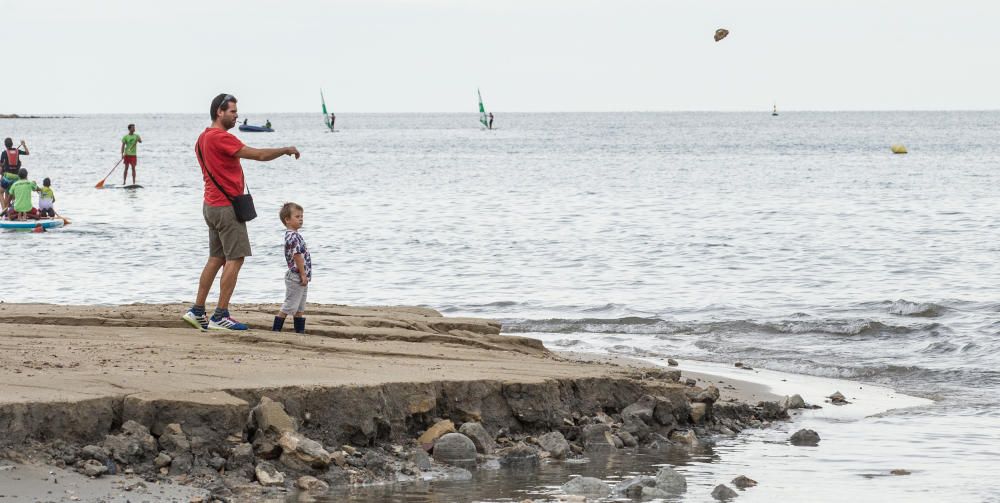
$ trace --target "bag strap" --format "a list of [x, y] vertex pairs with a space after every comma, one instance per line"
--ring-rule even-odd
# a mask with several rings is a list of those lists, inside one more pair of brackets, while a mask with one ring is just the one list
[[[211, 180], [223, 196], [232, 203], [236, 200], [234, 197], [229, 196], [207, 168], [207, 164], [204, 159], [201, 150], [201, 140], [199, 137], [199, 141], [196, 144], [196, 151], [200, 162], [200, 166], [204, 172], [208, 174]], [[250, 193], [249, 188], [245, 181], [245, 174], [241, 172], [243, 184], [247, 193]]]

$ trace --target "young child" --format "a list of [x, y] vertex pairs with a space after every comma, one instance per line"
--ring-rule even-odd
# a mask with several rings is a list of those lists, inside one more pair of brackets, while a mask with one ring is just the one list
[[38, 207], [40, 216], [43, 217], [54, 218], [56, 214], [54, 210], [54, 206], [55, 198], [53, 190], [51, 188], [51, 182], [49, 177], [43, 179], [43, 187], [39, 190], [40, 194]]
[[290, 202], [284, 204], [279, 212], [279, 217], [286, 228], [284, 239], [284, 255], [288, 269], [285, 275], [286, 296], [279, 313], [275, 316], [272, 330], [280, 332], [286, 318], [289, 314], [293, 314], [294, 332], [304, 334], [305, 324], [304, 310], [306, 303], [308, 284], [311, 280], [312, 267], [310, 254], [302, 237], [298, 231], [303, 224], [303, 208], [298, 204]]
[[17, 216], [17, 220], [26, 220], [28, 212], [31, 212], [33, 208], [32, 199], [32, 192], [39, 190], [35, 182], [27, 180], [28, 173], [25, 168], [20, 168], [18, 175], [19, 179], [11, 185], [8, 190], [13, 197], [13, 209]]

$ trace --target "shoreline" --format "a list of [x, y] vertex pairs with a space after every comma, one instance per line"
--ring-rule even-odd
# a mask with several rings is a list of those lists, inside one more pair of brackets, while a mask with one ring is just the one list
[[[722, 387], [685, 385], [679, 371], [645, 362], [553, 353], [533, 338], [500, 335], [500, 324], [490, 320], [444, 317], [429, 308], [311, 305], [309, 336], [266, 331], [277, 304], [233, 306], [254, 329], [246, 334], [199, 332], [180, 321], [185, 305], [67, 306], [0, 303], [0, 456], [21, 466], [0, 471], [0, 481], [41, 468], [73, 470], [100, 479], [119, 472], [122, 485], [137, 477], [144, 498], [168, 484], [201, 488], [220, 501], [283, 494], [316, 480], [315, 487], [464, 478], [470, 469], [578, 457], [593, 449], [692, 447], [716, 434], [734, 435], [743, 428], [767, 426], [788, 416], [781, 403], [759, 404], [757, 398], [780, 399], [757, 386], [735, 381]], [[446, 433], [457, 430], [452, 440], [472, 439], [473, 452], [451, 460], [441, 446]]]

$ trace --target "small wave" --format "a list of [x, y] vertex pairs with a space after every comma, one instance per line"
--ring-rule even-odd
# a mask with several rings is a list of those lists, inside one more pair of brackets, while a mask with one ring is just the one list
[[902, 298], [891, 303], [888, 308], [888, 313], [903, 316], [926, 317], [938, 317], [944, 314], [949, 308], [933, 303], [920, 303], [909, 301]]

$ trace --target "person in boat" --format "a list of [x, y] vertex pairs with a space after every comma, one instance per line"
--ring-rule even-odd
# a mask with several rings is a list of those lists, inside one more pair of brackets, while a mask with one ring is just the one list
[[2, 188], [0, 199], [3, 211], [7, 210], [10, 204], [11, 196], [8, 190], [12, 184], [19, 180], [18, 172], [22, 165], [21, 156], [29, 155], [29, 151], [24, 140], [21, 140], [18, 148], [14, 148], [12, 138], [7, 137], [4, 141], [5, 149], [0, 155], [0, 169], [2, 169], [2, 175], [0, 175], [0, 188]]
[[[190, 309], [182, 316], [183, 320], [199, 330], [248, 330], [247, 325], [237, 321], [230, 314], [228, 308], [244, 259], [252, 254], [246, 222], [237, 220], [233, 202], [236, 197], [245, 193], [246, 186], [241, 160], [270, 161], [286, 155], [301, 157], [295, 146], [276, 148], [249, 148], [228, 131], [237, 125], [237, 99], [229, 94], [220, 94], [212, 100], [210, 107], [211, 125], [204, 130], [198, 139], [195, 148], [196, 158], [201, 166], [204, 185], [203, 216], [208, 228], [209, 256], [200, 276], [196, 299]], [[220, 270], [222, 270], [219, 298], [213, 315], [208, 317], [205, 306], [208, 294]]]
[[121, 144], [121, 156], [124, 162], [123, 185], [127, 183], [129, 167], [131, 166], [132, 170], [132, 181], [134, 186], [136, 183], [137, 143], [143, 143], [141, 137], [135, 133], [135, 125], [130, 123], [127, 127], [129, 133], [122, 137]]
[[335, 129], [335, 123], [336, 117], [334, 113], [331, 113], [330, 116], [330, 129]]
[[33, 211], [32, 198], [32, 193], [39, 190], [35, 182], [27, 180], [28, 174], [26, 168], [20, 168], [18, 174], [19, 179], [11, 185], [8, 191], [13, 197], [13, 209], [16, 214], [16, 220], [26, 220], [28, 213]]
[[248, 125], [248, 118], [245, 118], [243, 122], [243, 125]]
[[269, 129], [273, 127], [272, 126], [271, 123], [269, 119], [267, 119], [264, 127]]
[[488, 127], [489, 129], [493, 129], [494, 116], [492, 112], [491, 111], [488, 115]]

